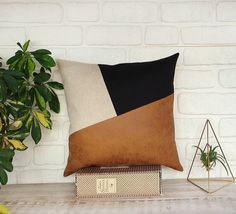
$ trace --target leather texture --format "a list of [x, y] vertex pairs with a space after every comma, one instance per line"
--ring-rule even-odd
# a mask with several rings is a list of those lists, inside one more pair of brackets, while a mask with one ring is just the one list
[[178, 155], [175, 143], [173, 113], [173, 105], [174, 95], [172, 94], [164, 98], [123, 114], [87, 127], [71, 134], [69, 138], [69, 155], [67, 167], [64, 172], [64, 176], [67, 176], [75, 172], [80, 168], [91, 166], [106, 166], [129, 165], [164, 165], [180, 171], [184, 170], [183, 169], [179, 161]]

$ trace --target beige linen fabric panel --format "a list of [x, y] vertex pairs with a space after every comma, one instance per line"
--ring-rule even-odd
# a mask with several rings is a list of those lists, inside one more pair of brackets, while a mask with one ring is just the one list
[[115, 110], [108, 92], [100, 70], [98, 64], [88, 64], [77, 62], [63, 60], [59, 59], [57, 61], [64, 85], [67, 103], [67, 107], [70, 120], [70, 134], [81, 129], [110, 118], [117, 116]]

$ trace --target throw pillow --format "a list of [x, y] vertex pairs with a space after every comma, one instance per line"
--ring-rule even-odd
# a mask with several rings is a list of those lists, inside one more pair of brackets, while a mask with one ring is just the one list
[[173, 109], [174, 91], [173, 82], [176, 63], [179, 53], [156, 61], [146, 62], [128, 63], [113, 65], [108, 65], [88, 64], [63, 60], [58, 60], [58, 64], [64, 84], [70, 122], [69, 151], [69, 155], [67, 165], [63, 176], [67, 176], [75, 172], [80, 168], [91, 166], [145, 165], [164, 165], [180, 171], [184, 170], [179, 161], [175, 141], [174, 130]]

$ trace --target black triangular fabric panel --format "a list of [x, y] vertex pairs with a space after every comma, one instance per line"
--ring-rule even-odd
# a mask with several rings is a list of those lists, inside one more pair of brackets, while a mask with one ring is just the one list
[[137, 63], [128, 63], [113, 65], [99, 65], [102, 74], [107, 88], [117, 114], [118, 115], [122, 114], [142, 106], [158, 100], [167, 96], [168, 96], [174, 92], [173, 81], [174, 77], [175, 67], [179, 54], [179, 52], [169, 57], [154, 61], [149, 62]]

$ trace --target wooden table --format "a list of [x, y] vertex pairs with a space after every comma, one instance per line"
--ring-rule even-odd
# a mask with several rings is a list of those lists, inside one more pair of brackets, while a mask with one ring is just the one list
[[206, 214], [227, 213], [236, 214], [236, 183], [232, 184], [212, 194], [207, 194], [195, 186], [184, 180], [163, 180], [163, 195], [158, 197], [152, 198], [117, 199], [109, 200], [105, 199], [95, 200], [79, 200], [75, 198], [75, 187], [73, 183], [55, 184], [38, 184], [16, 185], [11, 185], [3, 186], [0, 192], [0, 203], [6, 205], [11, 210], [12, 214], [22, 213], [27, 214], [38, 214], [36, 213], [44, 214], [51, 213], [55, 214], [68, 213], [91, 214], [107, 213], [108, 214], [153, 214], [164, 213], [168, 214], [177, 213], [184, 213], [196, 214], [205, 212]]

